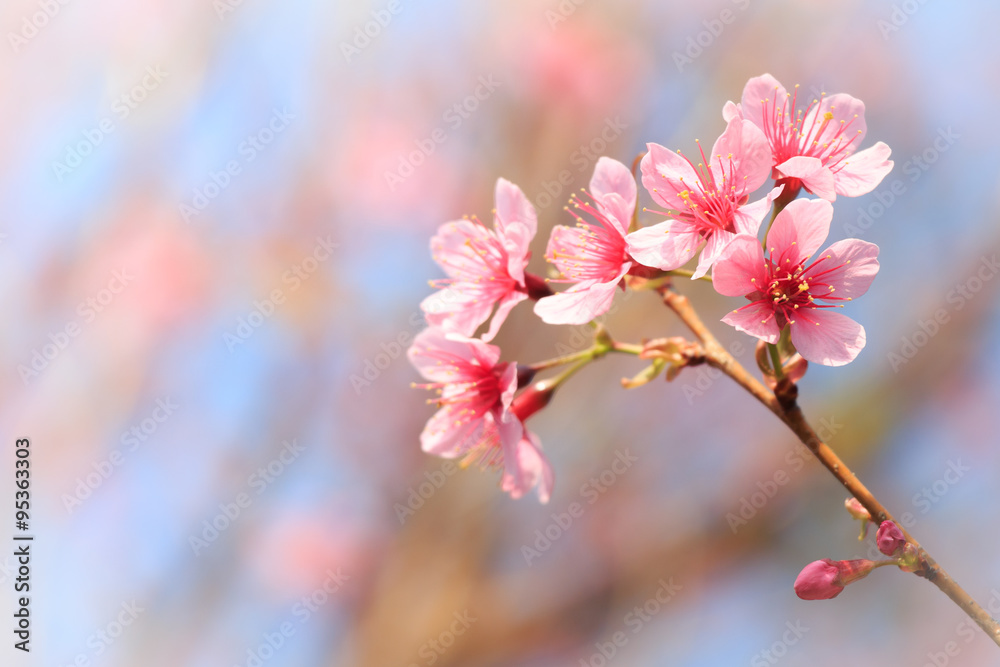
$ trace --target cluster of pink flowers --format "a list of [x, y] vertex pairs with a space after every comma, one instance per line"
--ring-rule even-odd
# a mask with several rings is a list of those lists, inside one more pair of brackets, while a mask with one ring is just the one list
[[[707, 155], [700, 146], [694, 159], [651, 142], [641, 162], [641, 183], [666, 219], [647, 227], [638, 226], [638, 189], [635, 175], [622, 163], [604, 156], [597, 162], [587, 191], [572, 197], [567, 208], [576, 225], [553, 227], [544, 258], [554, 267], [548, 281], [526, 272], [537, 227], [537, 213], [520, 188], [503, 179], [497, 180], [492, 228], [474, 217], [443, 224], [431, 241], [432, 256], [448, 277], [430, 282], [437, 290], [420, 304], [430, 328], [419, 336], [408, 353], [413, 364], [438, 392], [439, 409], [420, 436], [424, 451], [503, 469], [502, 488], [518, 498], [534, 487], [543, 503], [551, 493], [553, 474], [537, 438], [522, 422], [549, 399], [528, 398], [540, 390], [518, 382], [517, 363], [500, 361], [500, 349], [490, 344], [510, 312], [521, 300], [535, 300], [534, 313], [547, 324], [586, 324], [607, 313], [619, 288], [669, 275], [697, 258], [691, 278], [709, 276], [719, 294], [747, 299], [722, 321], [767, 343], [791, 346], [806, 360], [835, 367], [854, 360], [866, 343], [863, 326], [834, 310], [866, 292], [878, 271], [878, 246], [856, 239], [841, 240], [820, 251], [829, 232], [836, 196], [859, 196], [872, 191], [892, 168], [888, 147], [881, 142], [859, 151], [866, 130], [863, 102], [843, 93], [802, 104], [769, 74], [748, 81], [739, 104], [727, 102], [722, 112], [726, 127]], [[548, 284], [569, 283], [567, 290], [553, 294]], [[774, 213], [762, 240], [759, 232], [771, 209]], [[820, 198], [796, 199], [802, 191]], [[478, 329], [489, 321], [485, 332], [475, 339]], [[756, 199], [752, 195], [773, 180]]]

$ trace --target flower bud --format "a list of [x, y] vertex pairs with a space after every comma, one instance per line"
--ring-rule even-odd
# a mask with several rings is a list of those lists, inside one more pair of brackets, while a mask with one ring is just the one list
[[871, 516], [867, 509], [855, 498], [853, 497], [845, 500], [845, 507], [850, 515], [854, 518], [860, 520], [869, 521], [871, 520]]
[[530, 366], [522, 364], [517, 364], [516, 368], [517, 374], [517, 388], [520, 389], [526, 387], [534, 378], [536, 374], [536, 370]]
[[878, 547], [881, 552], [888, 556], [894, 556], [906, 544], [906, 540], [900, 528], [892, 521], [887, 520], [882, 523], [878, 530], [876, 538]]
[[822, 559], [809, 564], [800, 572], [794, 584], [795, 591], [799, 598], [806, 600], [812, 600], [831, 599], [840, 594], [847, 585], [868, 575], [877, 564], [873, 561], [862, 559], [846, 561], [835, 561], [828, 559]]
[[555, 391], [555, 387], [550, 380], [544, 380], [529, 386], [514, 398], [511, 405], [511, 410], [517, 418], [522, 422], [549, 404]]
[[[761, 371], [766, 385], [773, 391], [778, 388], [778, 381], [772, 363], [767, 343], [759, 340], [755, 349], [755, 357], [758, 367]], [[783, 375], [789, 384], [794, 385], [803, 378], [808, 368], [808, 362], [799, 353], [795, 353], [781, 361]]]
[[861, 521], [861, 527], [859, 537], [859, 541], [864, 540], [867, 536], [868, 529], [871, 522], [871, 516], [868, 511], [855, 497], [845, 500], [845, 507], [852, 517]]

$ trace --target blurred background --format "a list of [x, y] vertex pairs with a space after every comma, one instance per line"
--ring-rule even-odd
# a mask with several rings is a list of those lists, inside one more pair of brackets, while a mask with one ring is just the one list
[[[539, 212], [532, 270], [543, 273], [545, 240], [571, 190], [585, 186], [600, 154], [630, 163], [648, 140], [689, 151], [721, 134], [723, 102], [738, 99], [747, 78], [766, 72], [807, 94], [849, 92], [867, 103], [868, 139], [890, 144], [896, 167], [874, 194], [837, 200], [830, 241], [855, 236], [880, 244], [882, 270], [870, 293], [848, 309], [868, 330], [868, 346], [857, 362], [843, 369], [810, 368], [801, 399], [813, 422], [891, 510], [912, 515], [911, 531], [972, 595], [1000, 610], [1000, 413], [998, 229], [1000, 53], [995, 36], [1000, 7], [990, 2], [653, 1], [411, 2], [13, 0], [3, 4], [0, 274], [5, 323], [0, 337], [4, 498], [13, 498], [14, 438], [30, 437], [32, 456], [32, 653], [27, 657], [3, 642], [4, 665], [241, 666], [887, 665], [996, 665], [1000, 653], [938, 589], [884, 568], [828, 603], [800, 601], [791, 590], [795, 575], [810, 560], [872, 557], [842, 505], [846, 494], [765, 410], [728, 382], [696, 370], [628, 392], [618, 383], [643, 368], [635, 358], [607, 358], [581, 372], [532, 423], [556, 469], [556, 490], [548, 506], [501, 494], [496, 474], [455, 469], [420, 452], [417, 436], [431, 411], [402, 352], [422, 326], [418, 305], [440, 273], [427, 252], [437, 225], [467, 213], [488, 217], [497, 176], [519, 183]], [[525, 303], [515, 310], [497, 340], [507, 360], [536, 361], [587, 345], [587, 329], [542, 326]], [[680, 326], [651, 294], [619, 299], [606, 324], [620, 341], [683, 333]], [[681, 285], [712, 323], [733, 306], [705, 285]], [[6, 619], [13, 613], [15, 565], [11, 545], [0, 550], [0, 584]], [[751, 367], [752, 341], [719, 324], [715, 331]], [[564, 514], [575, 501], [584, 511], [568, 525]]]

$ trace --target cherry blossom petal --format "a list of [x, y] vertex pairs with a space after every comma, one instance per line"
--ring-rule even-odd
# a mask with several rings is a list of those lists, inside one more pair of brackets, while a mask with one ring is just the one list
[[766, 276], [764, 268], [764, 257], [762, 247], [755, 236], [739, 235], [730, 243], [716, 261], [713, 271], [713, 286], [718, 293], [727, 296], [743, 296], [762, 289], [766, 282]]
[[436, 412], [428, 421], [420, 436], [421, 447], [423, 451], [446, 458], [454, 458], [462, 454], [481, 439], [484, 429], [484, 423], [482, 419], [467, 420], [462, 418], [459, 407], [454, 405], [447, 405]]
[[504, 411], [509, 409], [513, 401], [514, 395], [517, 390], [517, 363], [508, 363], [498, 382], [501, 393], [501, 405]]
[[778, 215], [767, 236], [766, 243], [770, 251], [770, 256], [775, 265], [783, 268], [787, 265], [793, 267], [803, 260], [815, 254], [827, 237], [833, 214], [833, 207], [829, 202], [821, 199], [799, 199], [789, 203]]
[[772, 152], [764, 133], [750, 121], [734, 118], [728, 122], [726, 130], [716, 141], [709, 156], [711, 170], [716, 183], [721, 184], [725, 178], [730, 186], [735, 186], [739, 195], [752, 192], [762, 185], [771, 174], [772, 162]]
[[470, 337], [474, 335], [479, 326], [489, 318], [493, 308], [493, 303], [486, 301], [476, 301], [458, 289], [450, 287], [438, 291], [428, 296], [421, 302], [420, 307], [424, 313], [425, 319], [430, 326]]
[[631, 233], [626, 237], [628, 252], [636, 260], [645, 266], [668, 270], [678, 269], [692, 259], [701, 243], [701, 237], [675, 220], [669, 220], [649, 227], [643, 228]]
[[834, 171], [836, 193], [846, 196], [860, 196], [868, 193], [875, 189], [892, 169], [894, 165], [893, 161], [888, 159], [891, 154], [891, 150], [884, 142], [878, 142], [873, 146], [849, 156]]
[[744, 306], [727, 314], [721, 321], [732, 326], [738, 330], [773, 344], [779, 342], [780, 330], [777, 324], [773, 309], [768, 302], [761, 300]]
[[539, 439], [529, 431], [525, 430], [523, 438], [518, 442], [515, 455], [511, 458], [515, 464], [506, 468], [502, 482], [502, 489], [510, 494], [512, 498], [520, 498], [532, 489], [536, 488], [539, 500], [543, 505], [549, 502], [554, 484], [554, 475], [551, 465], [542, 452]]
[[623, 238], [628, 234], [628, 230], [635, 207], [635, 199], [633, 198], [630, 204], [617, 193], [608, 193], [598, 200], [599, 205], [611, 224], [613, 229], [619, 233]]
[[829, 310], [812, 309], [807, 312], [800, 312], [796, 320], [790, 324], [791, 340], [798, 352], [809, 361], [830, 366], [842, 366], [854, 360], [866, 344], [866, 334], [863, 326], [846, 316]]
[[537, 216], [533, 206], [518, 186], [500, 177], [497, 182], [495, 192], [495, 200], [496, 210], [495, 219], [498, 230], [502, 231], [511, 223], [518, 222], [526, 226], [532, 238], [537, 233]]
[[723, 118], [725, 122], [729, 122], [735, 118], [743, 119], [743, 115], [741, 105], [734, 103], [731, 101], [727, 101], [723, 109]]
[[755, 236], [758, 234], [761, 224], [771, 209], [773, 202], [781, 193], [785, 189], [783, 184], [771, 190], [765, 197], [741, 207], [734, 214], [734, 226], [737, 234], [747, 234]]
[[523, 222], [510, 222], [504, 229], [501, 236], [501, 240], [508, 256], [507, 261], [507, 274], [520, 285], [525, 286], [524, 269], [527, 264], [529, 255], [529, 247], [534, 234]]
[[498, 302], [496, 311], [493, 315], [488, 331], [481, 336], [483, 341], [491, 341], [499, 331], [500, 328], [512, 309], [520, 302], [528, 298], [527, 293], [516, 291], [511, 291]]
[[[857, 239], [844, 239], [833, 244], [819, 255], [814, 269], [807, 276], [822, 270], [822, 280], [836, 289], [831, 295], [841, 298], [856, 298], [865, 294], [879, 271], [878, 253], [880, 248], [875, 244]], [[818, 293], [816, 298], [823, 298]]]
[[451, 366], [442, 362], [442, 357], [466, 361], [473, 365], [488, 369], [497, 364], [500, 358], [501, 351], [499, 347], [478, 340], [446, 332], [438, 328], [431, 327], [419, 333], [407, 351], [409, 361], [425, 379], [442, 382], [455, 381], [454, 372]]
[[691, 163], [684, 157], [658, 144], [648, 143], [647, 152], [641, 162], [642, 183], [655, 201], [666, 208], [679, 211], [686, 210], [688, 203], [678, 193], [694, 188], [700, 182], [700, 178]]
[[580, 283], [569, 290], [540, 299], [535, 305], [534, 312], [546, 323], [555, 325], [570, 324], [586, 324], [610, 309], [619, 281], [631, 266], [628, 262], [627, 267], [614, 281], [602, 283], [596, 282], [590, 284]]
[[591, 193], [598, 202], [607, 194], [616, 193], [628, 205], [634, 208], [637, 197], [637, 187], [631, 171], [622, 163], [607, 157], [601, 157], [595, 166], [593, 174], [589, 184]]
[[705, 275], [729, 243], [736, 238], [736, 234], [722, 230], [717, 230], [707, 238], [705, 245], [700, 255], [698, 264], [692, 276], [692, 280], [698, 279]]
[[853, 150], [861, 143], [867, 131], [865, 119], [865, 106], [862, 101], [847, 94], [841, 93], [822, 97], [819, 104], [814, 104], [804, 119], [802, 126], [803, 140], [802, 146], [805, 151], [814, 146], [820, 156], [835, 153], [849, 147]]
[[780, 177], [789, 177], [799, 179], [809, 192], [829, 201], [836, 200], [835, 179], [833, 173], [819, 158], [802, 156], [797, 156], [788, 159], [775, 167]]
[[773, 123], [773, 110], [776, 105], [780, 107], [786, 103], [787, 91], [771, 74], [765, 74], [760, 76], [751, 78], [745, 85], [741, 101], [741, 109], [743, 117], [762, 129], [765, 127], [765, 102], [767, 105], [767, 123]]

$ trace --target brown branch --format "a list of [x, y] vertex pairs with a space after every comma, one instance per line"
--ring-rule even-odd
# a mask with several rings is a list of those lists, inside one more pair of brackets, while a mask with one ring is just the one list
[[798, 438], [814, 455], [869, 512], [876, 524], [889, 519], [897, 523], [909, 543], [915, 548], [919, 567], [914, 573], [925, 578], [940, 589], [977, 623], [996, 644], [1000, 647], [1000, 624], [967, 593], [926, 551], [877, 499], [827, 444], [822, 441], [809, 424], [797, 403], [793, 392], [783, 395], [780, 399], [746, 371], [740, 363], [727, 352], [700, 319], [687, 297], [665, 288], [660, 290], [664, 301], [700, 340], [705, 349], [708, 364], [722, 371], [744, 388], [787, 425]]

